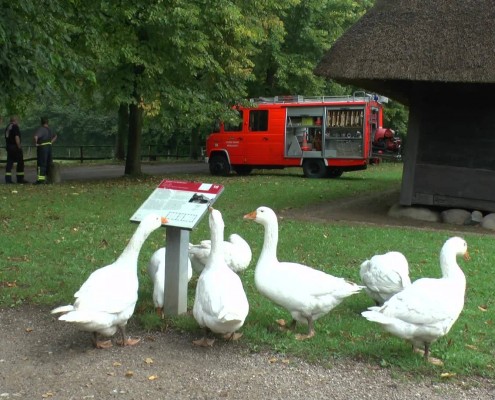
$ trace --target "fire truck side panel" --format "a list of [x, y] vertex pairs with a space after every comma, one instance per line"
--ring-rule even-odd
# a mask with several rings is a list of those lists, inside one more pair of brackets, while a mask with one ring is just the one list
[[236, 127], [220, 126], [217, 132], [212, 133], [207, 140], [207, 158], [210, 164], [210, 171], [214, 174], [218, 172], [225, 173], [230, 172], [230, 167], [240, 174], [247, 174], [254, 168], [281, 168], [293, 166], [302, 166], [306, 176], [319, 177], [328, 172], [329, 176], [337, 177], [345, 171], [365, 169], [372, 155], [372, 142], [376, 131], [382, 127], [382, 105], [367, 96], [357, 97], [351, 96], [345, 99], [325, 100], [310, 100], [302, 98], [293, 101], [263, 100], [252, 107], [237, 107], [242, 115], [242, 124]]

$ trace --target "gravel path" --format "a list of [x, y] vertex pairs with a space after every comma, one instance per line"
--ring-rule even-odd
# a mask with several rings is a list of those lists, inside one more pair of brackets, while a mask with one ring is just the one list
[[416, 381], [399, 376], [392, 377], [387, 370], [352, 361], [338, 360], [329, 368], [311, 365], [294, 358], [287, 359], [275, 354], [250, 354], [240, 342], [234, 343], [217, 342], [213, 348], [204, 349], [193, 346], [191, 336], [176, 332], [154, 333], [138, 332], [132, 324], [129, 332], [142, 338], [138, 346], [122, 348], [117, 346], [103, 351], [91, 348], [90, 336], [54, 319], [47, 308], [25, 306], [17, 308], [0, 310], [0, 399], [115, 399], [128, 400], [151, 399], [316, 399], [495, 399], [495, 388], [492, 382], [484, 381], [434, 383], [429, 380]]

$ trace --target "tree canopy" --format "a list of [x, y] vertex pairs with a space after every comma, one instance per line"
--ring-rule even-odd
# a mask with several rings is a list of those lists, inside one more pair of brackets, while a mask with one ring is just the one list
[[[135, 0], [58, 0], [11, 2], [1, 0], [4, 10], [0, 18], [0, 62], [2, 98], [0, 105], [4, 113], [62, 112], [66, 110], [65, 123], [67, 134], [76, 126], [82, 129], [89, 113], [93, 130], [98, 123], [108, 131], [109, 120], [113, 123], [112, 135], [123, 130], [122, 120], [117, 131], [117, 113], [128, 122], [126, 174], [140, 173], [140, 152], [142, 129], [155, 140], [190, 139], [190, 135], [200, 135], [215, 119], [228, 116], [232, 105], [251, 97], [282, 94], [339, 94], [348, 90], [314, 75], [313, 70], [324, 53], [343, 32], [372, 5], [373, 0], [272, 0], [268, 1], [220, 0], [209, 1], [183, 0], [153, 0], [146, 2]], [[72, 117], [75, 124], [68, 128]]]

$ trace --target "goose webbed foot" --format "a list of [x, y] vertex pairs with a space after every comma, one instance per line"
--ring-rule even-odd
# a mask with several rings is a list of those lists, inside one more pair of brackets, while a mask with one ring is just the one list
[[436, 366], [442, 366], [444, 365], [443, 361], [437, 358], [433, 357], [430, 356], [430, 353], [429, 344], [425, 344], [424, 346], [424, 350], [422, 349], [416, 348], [415, 349], [413, 345], [413, 350], [417, 353], [421, 354], [423, 357], [424, 361]]
[[126, 338], [123, 340], [121, 339], [117, 341], [117, 345], [118, 344], [122, 346], [133, 346], [139, 343], [141, 339], [139, 338]]
[[123, 346], [131, 346], [135, 345], [140, 342], [141, 339], [139, 338], [126, 338], [125, 331], [125, 327], [119, 327], [119, 329], [121, 333], [121, 339], [117, 341], [117, 344]]
[[193, 345], [201, 347], [212, 347], [216, 339], [208, 338], [210, 331], [208, 328], [204, 327], [203, 329], [204, 333], [204, 335], [201, 339], [192, 341]]
[[243, 335], [243, 333], [237, 332], [232, 332], [234, 333], [230, 333], [223, 335], [223, 338], [228, 341], [236, 341], [240, 339]]
[[192, 343], [196, 346], [203, 347], [212, 347], [215, 341], [215, 339], [207, 338], [208, 337], [204, 337], [198, 340], [194, 340]]
[[94, 332], [92, 338], [92, 342], [94, 347], [98, 349], [104, 349], [112, 347], [113, 345], [111, 340], [107, 340], [101, 341], [103, 340], [98, 340], [98, 333], [96, 332]]
[[289, 330], [293, 331], [295, 329], [297, 321], [294, 318], [288, 326], [286, 322], [284, 319], [279, 319], [275, 321], [278, 325], [280, 330], [285, 331]]
[[308, 333], [304, 335], [305, 334], [296, 334], [296, 340], [306, 340], [311, 338], [315, 335], [314, 324], [312, 319], [311, 317], [307, 319], [308, 323]]

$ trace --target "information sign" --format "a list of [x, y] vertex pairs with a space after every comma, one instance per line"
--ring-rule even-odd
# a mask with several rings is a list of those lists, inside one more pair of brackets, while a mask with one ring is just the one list
[[207, 211], [209, 206], [213, 204], [224, 189], [222, 185], [207, 183], [184, 181], [163, 180], [134, 214], [130, 221], [139, 222], [150, 213], [156, 213], [161, 216], [165, 216], [168, 220], [167, 226], [171, 226], [191, 230], [197, 225]]

